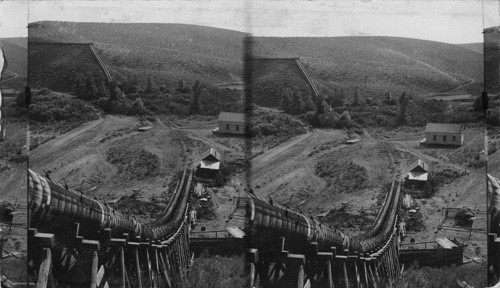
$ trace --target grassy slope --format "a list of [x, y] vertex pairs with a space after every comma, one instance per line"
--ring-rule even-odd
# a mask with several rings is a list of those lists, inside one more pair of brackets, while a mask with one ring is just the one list
[[[437, 42], [405, 38], [387, 37], [280, 38], [273, 37], [256, 37], [254, 41], [253, 52], [256, 57], [299, 57], [316, 84], [325, 94], [332, 93], [333, 88], [345, 88], [347, 96], [351, 96], [356, 85], [362, 96], [376, 96], [385, 91], [398, 95], [403, 91], [413, 94], [425, 94], [449, 90], [459, 85], [472, 81], [480, 82], [482, 78], [482, 55], [459, 46]], [[197, 79], [207, 83], [216, 84], [241, 80], [242, 69], [243, 33], [227, 30], [200, 26], [176, 24], [117, 24], [50, 22], [38, 22], [29, 25], [30, 40], [58, 42], [94, 42], [103, 59], [117, 79], [124, 79], [128, 73], [137, 73], [144, 86], [149, 73], [156, 83], [174, 86], [178, 80], [185, 80], [189, 86]], [[273, 86], [287, 81], [298, 87], [302, 87], [305, 83], [296, 72], [285, 65], [273, 73], [269, 67], [254, 67], [254, 82], [263, 90], [270, 89], [267, 96], [272, 97], [276, 95]], [[263, 74], [259, 69], [268, 69]]]
[[483, 43], [467, 43], [463, 44], [456, 45], [464, 48], [478, 53], [483, 54]]
[[29, 33], [31, 41], [70, 42], [93, 42], [101, 56], [117, 79], [123, 79], [129, 73], [136, 73], [144, 84], [148, 74], [152, 75], [154, 81], [158, 84], [165, 84], [176, 85], [177, 81], [184, 80], [189, 86], [197, 79], [213, 83], [219, 83], [237, 80], [241, 79], [241, 58], [243, 33], [228, 30], [189, 25], [173, 24], [110, 24], [88, 23], [52, 22], [37, 22], [30, 25]]
[[[361, 95], [375, 96], [385, 91], [398, 95], [403, 91], [413, 94], [424, 94], [445, 91], [472, 80], [478, 82], [482, 80], [482, 55], [458, 46], [444, 43], [405, 38], [389, 37], [343, 37], [321, 38], [289, 38], [257, 37], [254, 42], [254, 56], [259, 57], [300, 57], [307, 71], [313, 79], [316, 85], [326, 93], [333, 88], [345, 88], [348, 96], [352, 96], [355, 85], [360, 91]], [[268, 76], [262, 78], [262, 73], [255, 73], [254, 82], [258, 85], [272, 82]], [[296, 82], [296, 79], [291, 79], [286, 75], [278, 75], [273, 83]]]
[[101, 79], [105, 79], [105, 76], [98, 63], [93, 56], [89, 47], [82, 45], [56, 45], [50, 44], [30, 43], [29, 54], [29, 69], [30, 85], [35, 88], [46, 87], [54, 91], [67, 92], [71, 92], [74, 82], [73, 78], [75, 72], [87, 73], [92, 74]]
[[27, 38], [2, 38], [0, 40], [1, 46], [4, 50], [5, 56], [8, 62], [8, 66], [4, 76], [7, 79], [16, 74], [20, 76], [14, 80], [10, 80], [6, 82], [1, 84], [0, 87], [4, 88], [11, 87], [21, 87], [25, 86], [26, 77], [27, 69]]

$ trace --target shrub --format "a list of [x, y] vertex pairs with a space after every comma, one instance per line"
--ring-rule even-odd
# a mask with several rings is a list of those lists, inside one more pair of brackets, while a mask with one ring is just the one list
[[46, 88], [43, 88], [41, 89], [34, 95], [39, 96], [45, 96], [50, 94], [51, 93], [50, 89]]
[[457, 212], [454, 217], [456, 224], [462, 226], [471, 226], [473, 222], [472, 219], [472, 218], [474, 215], [473, 211], [471, 208], [467, 207], [461, 207]]

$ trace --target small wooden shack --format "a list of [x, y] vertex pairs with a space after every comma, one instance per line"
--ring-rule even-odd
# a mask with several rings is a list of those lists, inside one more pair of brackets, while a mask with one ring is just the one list
[[246, 133], [246, 128], [245, 113], [220, 112], [218, 120], [218, 127], [213, 131], [214, 133], [229, 134], [233, 134], [242, 135]]
[[464, 141], [464, 137], [463, 132], [465, 128], [464, 124], [437, 123], [427, 123], [425, 133], [426, 138], [423, 144], [444, 145], [456, 145], [461, 146]]
[[205, 176], [212, 176], [218, 173], [221, 168], [221, 158], [220, 153], [215, 150], [214, 148], [210, 148], [210, 150], [204, 154], [202, 160], [199, 162], [198, 167], [198, 171], [200, 175]]
[[405, 179], [405, 185], [410, 187], [412, 186], [421, 188], [422, 187], [426, 184], [429, 179], [429, 170], [428, 166], [423, 160], [419, 159], [410, 167], [412, 167]]

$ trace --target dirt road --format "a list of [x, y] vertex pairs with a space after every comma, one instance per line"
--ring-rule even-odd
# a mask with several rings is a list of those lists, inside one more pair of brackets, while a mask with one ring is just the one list
[[[41, 145], [32, 151], [30, 159], [30, 168], [43, 174], [43, 170], [48, 171], [52, 179], [61, 182], [66, 181], [70, 187], [84, 191], [91, 191], [95, 195], [104, 199], [115, 198], [123, 194], [131, 193], [133, 189], [139, 189], [143, 198], [166, 193], [166, 186], [175, 172], [182, 168], [185, 163], [181, 157], [184, 153], [182, 135], [165, 125], [160, 120], [150, 124], [154, 128], [145, 132], [138, 132], [139, 122], [135, 117], [109, 115], [95, 121], [89, 122], [75, 129]], [[144, 181], [133, 179], [124, 178], [116, 166], [107, 161], [107, 153], [112, 148], [121, 149], [134, 153], [142, 148], [158, 157], [160, 165], [156, 176]]]

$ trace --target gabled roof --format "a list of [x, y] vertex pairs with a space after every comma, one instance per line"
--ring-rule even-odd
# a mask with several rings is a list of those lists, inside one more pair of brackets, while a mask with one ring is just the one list
[[224, 112], [223, 112], [220, 112], [218, 121], [235, 122], [244, 123], [245, 121], [245, 114], [243, 113]]
[[428, 173], [426, 172], [418, 172], [410, 171], [408, 174], [408, 179], [410, 180], [423, 181], [427, 181], [428, 179]]
[[460, 124], [440, 123], [427, 123], [425, 132], [436, 133], [462, 133], [462, 132], [464, 128], [464, 124]]
[[427, 172], [428, 170], [428, 166], [423, 160], [419, 159], [414, 163], [411, 165], [412, 169], [409, 171], [416, 171]]
[[210, 148], [210, 150], [206, 152], [203, 156], [202, 160], [216, 161], [220, 161], [221, 159], [219, 152], [217, 152], [214, 148]]

